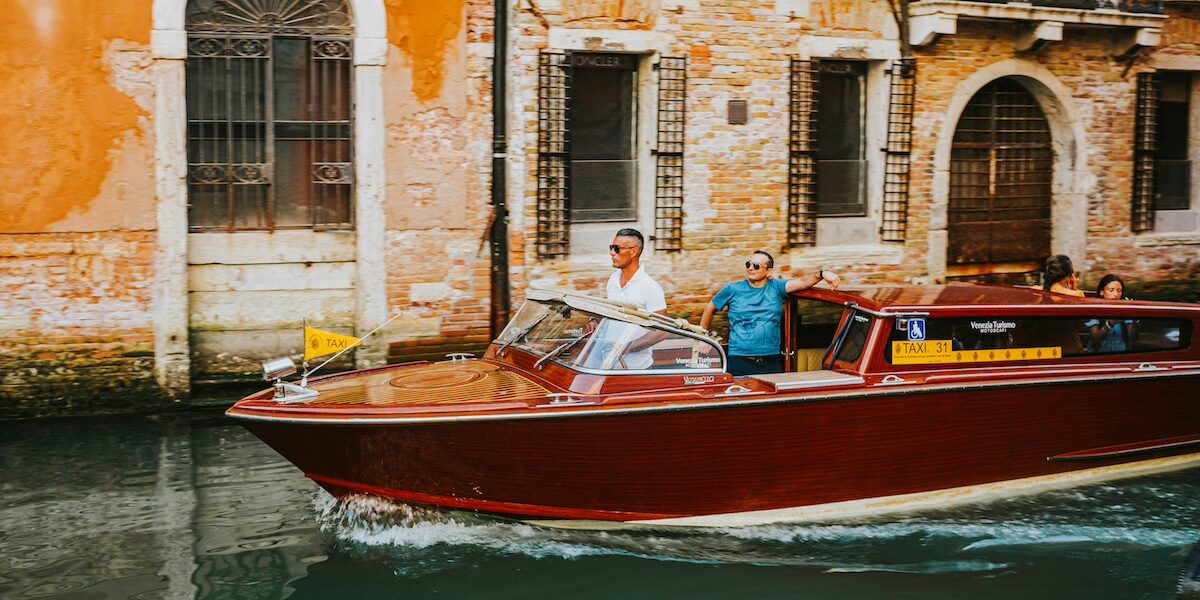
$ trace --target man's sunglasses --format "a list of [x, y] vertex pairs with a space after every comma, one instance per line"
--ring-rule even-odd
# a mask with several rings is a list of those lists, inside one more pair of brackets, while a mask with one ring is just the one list
[[619, 254], [623, 250], [637, 248], [635, 247], [623, 247], [618, 245], [612, 244], [614, 245], [609, 245], [610, 252]]
[[[745, 261], [745, 268], [750, 269], [757, 270], [765, 267], [758, 262], [750, 261]], [[770, 265], [766, 265], [765, 268], [771, 268]]]

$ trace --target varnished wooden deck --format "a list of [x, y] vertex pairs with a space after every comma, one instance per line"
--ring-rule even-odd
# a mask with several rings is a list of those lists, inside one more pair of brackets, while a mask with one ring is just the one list
[[318, 397], [307, 405], [313, 408], [342, 406], [387, 407], [454, 406], [485, 403], [489, 404], [536, 403], [545, 400], [548, 390], [531, 380], [487, 362], [470, 361], [440, 363], [384, 372], [321, 383], [311, 386], [321, 393]]

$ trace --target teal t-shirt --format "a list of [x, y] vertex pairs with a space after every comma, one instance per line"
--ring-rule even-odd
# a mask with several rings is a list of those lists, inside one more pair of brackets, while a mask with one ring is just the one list
[[763, 287], [755, 288], [746, 280], [727, 284], [712, 298], [713, 305], [718, 311], [728, 306], [728, 319], [730, 324], [729, 343], [729, 354], [737, 356], [766, 356], [779, 354], [781, 339], [781, 322], [783, 302], [787, 294], [785, 280], [769, 279]]

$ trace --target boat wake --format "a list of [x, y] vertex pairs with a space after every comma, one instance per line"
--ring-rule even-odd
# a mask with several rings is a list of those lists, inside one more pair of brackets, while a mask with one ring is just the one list
[[[596, 556], [620, 556], [712, 564], [787, 565], [813, 568], [832, 573], [870, 572], [919, 573], [1001, 572], [1024, 555], [1040, 552], [1107, 552], [1188, 547], [1200, 540], [1200, 521], [1186, 501], [1190, 482], [1158, 484], [1152, 480], [1137, 486], [1099, 486], [1014, 499], [962, 509], [914, 514], [898, 520], [761, 526], [729, 529], [587, 531], [554, 529], [460, 512], [418, 507], [363, 495], [340, 501], [320, 490], [313, 501], [321, 528], [352, 548], [403, 556], [406, 565], [434, 564], [448, 553], [574, 559]], [[1154, 498], [1160, 510], [1146, 511], [1147, 499]]]

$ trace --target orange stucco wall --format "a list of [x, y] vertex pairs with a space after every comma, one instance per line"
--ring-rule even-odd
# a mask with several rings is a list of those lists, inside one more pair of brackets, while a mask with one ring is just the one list
[[451, 42], [458, 38], [465, 19], [464, 0], [441, 0], [434, 2], [426, 0], [386, 0], [388, 40], [411, 60], [413, 93], [422, 103], [437, 98], [441, 90], [445, 76], [446, 55], [451, 49]]
[[[153, 223], [153, 183], [148, 116], [153, 101], [149, 70], [150, 2], [93, 3], [70, 0], [17, 0], [0, 22], [0, 39], [5, 39], [5, 49], [0, 55], [0, 117], [8, 132], [0, 138], [0, 196], [0, 233], [150, 228]], [[127, 173], [112, 173], [115, 167]]]

